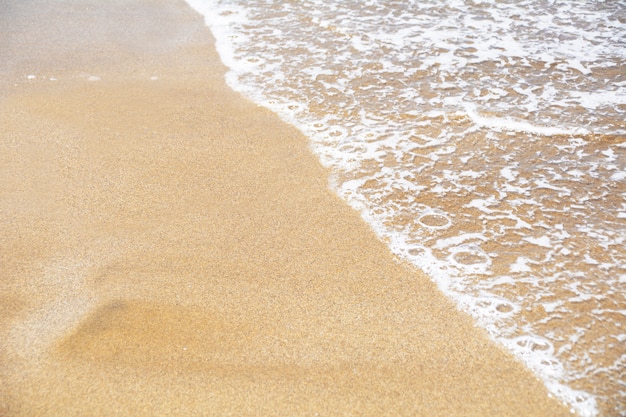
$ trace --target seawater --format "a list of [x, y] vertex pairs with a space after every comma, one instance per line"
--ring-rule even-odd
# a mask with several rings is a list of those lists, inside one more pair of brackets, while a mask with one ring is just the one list
[[234, 89], [298, 127], [310, 138], [312, 149], [332, 172], [331, 187], [363, 216], [397, 256], [418, 266], [498, 341], [515, 354], [544, 381], [549, 390], [580, 415], [626, 416], [626, 1], [497, 0], [273, 0], [187, 0], [190, 5], [203, 14], [214, 35], [221, 58], [228, 67], [227, 81]]

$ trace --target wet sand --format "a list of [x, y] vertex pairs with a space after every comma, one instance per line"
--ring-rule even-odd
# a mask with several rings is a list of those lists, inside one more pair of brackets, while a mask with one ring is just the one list
[[274, 116], [231, 91], [223, 81], [224, 71], [203, 21], [183, 1], [147, 0], [86, 1], [0, 0], [0, 258], [0, 416], [223, 415], [566, 416], [570, 411], [548, 396], [543, 384], [455, 308], [423, 274], [397, 262], [356, 213], [328, 189], [327, 173], [308, 149], [306, 138]]

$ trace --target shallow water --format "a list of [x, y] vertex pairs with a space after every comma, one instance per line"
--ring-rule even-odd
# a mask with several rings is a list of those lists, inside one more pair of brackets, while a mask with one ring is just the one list
[[204, 15], [215, 36], [221, 58], [230, 69], [226, 79], [231, 86], [301, 129], [311, 140], [312, 148], [333, 172], [332, 184], [338, 194], [358, 210], [395, 254], [425, 270], [447, 294], [544, 380], [550, 391], [582, 415], [626, 415], [626, 1], [471, 1], [316, 0], [300, 1], [187, 0]]

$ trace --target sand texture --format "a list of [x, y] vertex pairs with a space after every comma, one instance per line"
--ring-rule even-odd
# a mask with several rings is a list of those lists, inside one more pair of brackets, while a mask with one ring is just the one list
[[306, 138], [271, 114], [231, 91], [223, 81], [224, 70], [203, 20], [181, 1], [149, 0], [82, 1], [0, 0], [0, 415], [5, 416], [344, 416], [564, 416], [569, 414], [522, 365], [497, 346], [444, 296], [427, 277], [396, 262], [357, 214], [328, 189], [328, 175], [308, 149]]

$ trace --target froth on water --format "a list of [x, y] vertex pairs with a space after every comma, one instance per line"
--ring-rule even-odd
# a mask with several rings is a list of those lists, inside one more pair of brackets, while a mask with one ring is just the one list
[[460, 0], [403, 1], [385, 0], [319, 1], [187, 0], [206, 15], [224, 62], [231, 68], [227, 79], [234, 88], [273, 110], [307, 134], [322, 162], [333, 169], [333, 184], [338, 193], [361, 212], [393, 252], [426, 270], [447, 294], [543, 378], [549, 389], [582, 415], [626, 415], [626, 1], [591, 1], [529, 0], [524, 1]]

